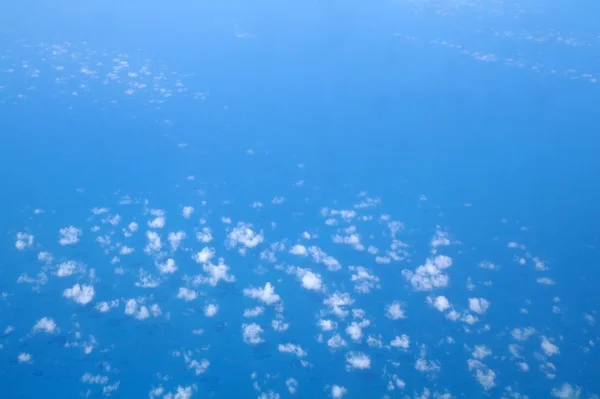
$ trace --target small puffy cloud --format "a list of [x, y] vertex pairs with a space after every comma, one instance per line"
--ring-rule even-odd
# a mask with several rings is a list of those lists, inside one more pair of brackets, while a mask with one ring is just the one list
[[58, 332], [58, 328], [55, 322], [52, 318], [44, 317], [43, 318], [37, 321], [32, 330], [35, 333], [40, 332], [44, 332], [50, 334], [54, 334], [52, 333]]
[[182, 216], [187, 219], [191, 217], [194, 212], [194, 208], [191, 206], [184, 206], [182, 212]]
[[[365, 325], [365, 324], [354, 321], [347, 326], [345, 331], [350, 337], [353, 341], [358, 342], [362, 339], [363, 335], [363, 331], [362, 330]], [[370, 323], [366, 323], [367, 325]]]
[[247, 248], [254, 248], [260, 244], [265, 240], [261, 231], [257, 233], [252, 228], [252, 224], [239, 223], [228, 235], [226, 243], [229, 247], [233, 248], [237, 246], [241, 246]]
[[485, 358], [486, 357], [491, 355], [492, 353], [490, 349], [484, 345], [476, 345], [472, 353], [472, 357], [480, 360]]
[[541, 277], [536, 279], [537, 283], [543, 285], [553, 285], [556, 283], [551, 278], [545, 277]]
[[445, 232], [438, 229], [435, 233], [433, 238], [432, 239], [430, 244], [433, 249], [435, 249], [440, 246], [447, 246], [451, 244], [450, 240], [448, 238], [448, 234]]
[[490, 305], [489, 301], [483, 298], [469, 298], [469, 306], [470, 310], [476, 313], [481, 314], [485, 313], [486, 312]]
[[542, 336], [541, 348], [547, 356], [551, 356], [559, 354], [560, 352], [559, 348], [549, 340], [546, 336]]
[[511, 332], [512, 337], [516, 340], [521, 341], [525, 341], [537, 331], [532, 327], [526, 327], [524, 328], [514, 328]]
[[151, 315], [155, 317], [159, 316], [161, 313], [160, 307], [155, 304], [151, 305], [149, 309], [146, 305], [139, 304], [137, 300], [132, 298], [125, 302], [125, 309], [124, 313], [134, 317], [138, 320], [144, 320], [148, 319]]
[[289, 392], [292, 394], [295, 394], [298, 386], [298, 383], [296, 379], [292, 378], [288, 378], [285, 382]]
[[347, 369], [350, 370], [360, 370], [369, 369], [371, 365], [371, 360], [369, 356], [364, 353], [360, 352], [350, 352], [346, 355]]
[[82, 234], [81, 230], [73, 226], [68, 226], [59, 230], [59, 244], [64, 246], [76, 244], [79, 240]]
[[102, 301], [97, 303], [95, 307], [99, 312], [104, 313], [105, 313], [118, 306], [119, 304], [119, 300], [114, 300], [109, 302], [107, 301]]
[[202, 265], [203, 270], [208, 276], [199, 275], [194, 277], [194, 284], [207, 284], [211, 286], [215, 286], [221, 281], [228, 282], [230, 283], [235, 281], [235, 276], [229, 274], [229, 266], [225, 264], [223, 259], [219, 259], [218, 264], [206, 263]]
[[335, 292], [329, 297], [324, 300], [323, 303], [331, 308], [331, 313], [335, 314], [337, 317], [342, 318], [346, 317], [348, 314], [348, 310], [344, 309], [348, 306], [353, 305], [354, 301], [348, 293], [343, 293]]
[[484, 269], [493, 270], [497, 270], [498, 268], [498, 266], [493, 263], [489, 261], [483, 261], [479, 263], [478, 267]]
[[203, 310], [205, 316], [208, 317], [212, 317], [216, 315], [219, 309], [218, 305], [214, 304], [209, 304], [205, 306]]
[[243, 291], [244, 295], [254, 299], [260, 300], [262, 302], [268, 305], [272, 305], [280, 301], [280, 296], [275, 293], [275, 289], [268, 281], [263, 288], [255, 288], [253, 287], [249, 288], [245, 288]]
[[277, 205], [282, 204], [285, 200], [285, 198], [280, 196], [275, 196], [271, 201], [271, 203]]
[[298, 345], [287, 343], [285, 344], [279, 344], [278, 346], [278, 350], [283, 353], [289, 353], [294, 354], [298, 357], [303, 357], [307, 355], [306, 351], [303, 349]]
[[125, 245], [121, 247], [119, 252], [121, 256], [122, 255], [127, 255], [131, 254], [135, 251], [134, 248], [129, 247]]
[[145, 252], [148, 253], [153, 253], [158, 252], [161, 250], [162, 246], [162, 242], [160, 237], [159, 234], [153, 231], [148, 231], [146, 234], [148, 242], [148, 243], [145, 248]]
[[155, 229], [160, 229], [164, 227], [166, 223], [166, 219], [164, 216], [164, 212], [161, 210], [152, 210], [151, 213], [156, 217], [152, 220], [148, 222], [148, 227]]
[[303, 256], [307, 256], [308, 254], [307, 248], [304, 245], [298, 244], [292, 247], [289, 252], [294, 255]]
[[19, 354], [17, 358], [19, 363], [31, 363], [32, 361], [32, 355], [28, 353], [23, 352]]
[[163, 274], [172, 274], [176, 272], [178, 268], [177, 267], [175, 260], [171, 258], [169, 258], [163, 263], [157, 263], [157, 267], [160, 273]]
[[77, 267], [77, 266], [76, 262], [72, 261], [66, 261], [59, 264], [57, 269], [55, 273], [58, 277], [67, 277], [72, 275], [75, 271]]
[[244, 342], [255, 345], [264, 342], [260, 335], [262, 334], [263, 330], [259, 325], [255, 323], [249, 324], [243, 324], [242, 326], [243, 336]]
[[475, 377], [484, 390], [489, 390], [495, 386], [496, 373], [490, 369], [484, 364], [480, 360], [474, 359], [469, 359], [467, 363], [468, 363], [469, 370], [475, 370]]
[[393, 347], [400, 348], [406, 350], [409, 348], [410, 344], [410, 339], [408, 335], [404, 334], [400, 336], [396, 336], [389, 344]]
[[171, 246], [172, 251], [175, 252], [179, 247], [181, 243], [187, 236], [185, 232], [183, 231], [179, 231], [175, 232], [170, 232], [168, 235], [168, 240]]
[[182, 299], [186, 301], [191, 301], [196, 299], [198, 295], [196, 291], [189, 289], [185, 287], [180, 287], [178, 291], [177, 296], [178, 299]]
[[387, 317], [393, 320], [397, 320], [406, 318], [405, 312], [401, 304], [397, 301], [395, 301], [386, 307], [386, 313], [385, 311], [386, 317]]
[[211, 242], [213, 238], [211, 229], [207, 227], [203, 227], [201, 231], [196, 232], [196, 237], [197, 241], [198, 241], [205, 244]]
[[346, 388], [345, 388], [342, 386], [337, 385], [333, 385], [331, 389], [331, 397], [334, 399], [341, 399], [347, 392]]
[[132, 223], [129, 223], [128, 228], [132, 233], [138, 231], [139, 227], [138, 223], [134, 222], [130, 222]]
[[205, 247], [200, 251], [196, 253], [193, 257], [196, 262], [201, 264], [210, 262], [213, 257], [215, 256], [215, 252], [214, 248]]
[[334, 334], [327, 342], [327, 344], [330, 348], [335, 349], [342, 347], [345, 347], [348, 343], [342, 338], [340, 334]]
[[448, 299], [444, 296], [438, 296], [434, 298], [430, 297], [427, 298], [427, 302], [441, 312], [443, 312], [447, 310], [452, 306]]
[[264, 313], [265, 308], [261, 306], [257, 306], [253, 308], [248, 308], [244, 310], [243, 316], [247, 318], [250, 318], [259, 316]]
[[562, 399], [579, 399], [581, 394], [581, 388], [577, 386], [574, 386], [568, 383], [564, 383], [560, 388], [556, 388], [552, 389], [552, 395], [557, 398]]
[[351, 276], [351, 281], [355, 284], [354, 288], [356, 292], [366, 294], [364, 293], [369, 293], [372, 289], [376, 289], [380, 288], [379, 279], [376, 275], [371, 274], [370, 270], [361, 266], [350, 266], [348, 269], [354, 273]]
[[310, 254], [315, 262], [325, 265], [329, 271], [336, 271], [341, 269], [341, 264], [334, 258], [328, 255], [320, 248], [315, 246], [312, 246], [308, 248], [309, 255]]
[[325, 319], [320, 319], [317, 323], [317, 324], [321, 330], [326, 332], [334, 330], [337, 326], [337, 325], [338, 324], [331, 320]]
[[71, 288], [65, 289], [63, 292], [63, 296], [67, 298], [71, 299], [75, 302], [81, 305], [85, 305], [89, 303], [93, 300], [95, 293], [94, 287], [90, 285], [84, 285], [76, 284]]
[[16, 238], [15, 247], [19, 250], [23, 250], [32, 246], [34, 242], [34, 236], [30, 234], [26, 233], [18, 232]]
[[452, 265], [452, 258], [445, 255], [439, 255], [432, 258], [428, 258], [424, 265], [420, 266], [414, 271], [404, 269], [401, 274], [410, 282], [414, 291], [430, 291], [436, 288], [442, 288], [447, 286], [449, 282], [449, 276], [443, 273], [443, 271]]
[[321, 275], [313, 272], [309, 269], [297, 268], [296, 273], [301, 282], [303, 288], [310, 290], [316, 291], [320, 291], [323, 289], [323, 285]]

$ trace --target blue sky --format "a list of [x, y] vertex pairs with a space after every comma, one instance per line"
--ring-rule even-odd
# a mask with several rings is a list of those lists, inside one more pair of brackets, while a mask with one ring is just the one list
[[6, 5], [0, 15], [0, 111], [4, 130], [0, 137], [1, 227], [0, 254], [0, 381], [10, 397], [142, 397], [180, 399], [200, 397], [321, 398], [594, 398], [598, 396], [597, 257], [599, 212], [597, 105], [599, 101], [597, 3], [484, 1], [260, 2], [23, 2]]

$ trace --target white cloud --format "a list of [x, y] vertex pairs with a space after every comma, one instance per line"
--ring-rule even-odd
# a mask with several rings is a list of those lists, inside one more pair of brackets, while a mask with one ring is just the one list
[[125, 245], [120, 248], [120, 254], [122, 255], [126, 255], [130, 254], [134, 252], [134, 248], [129, 247]]
[[63, 296], [67, 298], [71, 299], [75, 302], [81, 305], [85, 305], [91, 302], [95, 294], [94, 286], [88, 285], [84, 285], [76, 284], [71, 288], [65, 289], [63, 292]]
[[536, 330], [532, 327], [527, 327], [522, 329], [520, 328], [514, 328], [511, 332], [512, 337], [516, 340], [520, 341], [524, 341], [534, 334], [535, 334]]
[[212, 233], [210, 228], [206, 227], [205, 226], [202, 230], [196, 233], [196, 240], [202, 243], [207, 243], [211, 242], [213, 238]]
[[194, 208], [191, 206], [184, 206], [182, 212], [183, 217], [187, 219], [191, 217], [194, 212]]
[[157, 263], [157, 267], [160, 273], [163, 274], [172, 274], [176, 272], [178, 268], [177, 267], [175, 260], [171, 258], [168, 258], [165, 263]]
[[359, 370], [369, 369], [371, 365], [371, 361], [368, 355], [361, 352], [350, 352], [346, 355], [347, 369], [350, 370], [356, 369]]
[[285, 383], [288, 388], [288, 390], [291, 394], [295, 394], [298, 386], [298, 383], [296, 379], [292, 378], [288, 378]]
[[341, 264], [334, 258], [328, 255], [318, 247], [312, 246], [308, 248], [309, 255], [310, 254], [315, 262], [325, 265], [329, 271], [336, 271], [341, 269]]
[[148, 222], [148, 227], [155, 229], [160, 229], [165, 227], [166, 221], [165, 217], [161, 215], [156, 217], [152, 220]]
[[493, 263], [489, 261], [483, 261], [478, 264], [479, 268], [491, 270], [497, 270], [498, 268], [498, 266]]
[[130, 222], [132, 223], [129, 223], [128, 228], [132, 233], [138, 231], [139, 227], [138, 223], [134, 222]]
[[295, 255], [302, 256], [307, 256], [308, 254], [307, 248], [304, 245], [298, 244], [296, 245], [295, 245], [290, 249], [290, 253]]
[[37, 321], [37, 322], [32, 329], [34, 333], [40, 332], [44, 332], [50, 334], [54, 334], [52, 333], [58, 332], [58, 328], [55, 322], [52, 318], [44, 317], [43, 318]]
[[247, 318], [256, 317], [264, 313], [265, 308], [261, 306], [257, 306], [253, 308], [248, 308], [244, 310], [243, 316]]
[[214, 248], [204, 247], [201, 251], [196, 253], [193, 257], [196, 262], [199, 263], [207, 263], [211, 261], [215, 255], [215, 251]]
[[61, 263], [60, 263], [57, 270], [55, 274], [59, 277], [67, 277], [72, 275], [75, 271], [77, 266], [76, 262], [72, 261], [66, 261]]
[[104, 207], [101, 208], [95, 207], [91, 209], [92, 214], [97, 215], [99, 215], [104, 214], [109, 212], [109, 209]]
[[109, 302], [107, 301], [102, 301], [97, 303], [95, 307], [98, 311], [102, 313], [106, 313], [107, 312], [113, 308], [117, 307], [119, 304], [119, 300], [114, 300]]
[[59, 230], [59, 244], [64, 246], [76, 244], [79, 240], [82, 234], [81, 230], [73, 226], [68, 226]]
[[447, 310], [452, 306], [448, 299], [444, 296], [438, 296], [434, 298], [430, 297], [427, 298], [427, 302], [441, 312], [443, 312]]
[[334, 334], [327, 342], [328, 346], [333, 349], [336, 349], [341, 347], [345, 347], [348, 343], [342, 338], [340, 334]]
[[235, 247], [239, 245], [248, 248], [253, 248], [257, 246], [263, 242], [264, 238], [262, 232], [257, 233], [252, 230], [252, 224], [239, 223], [228, 235], [228, 239], [226, 240], [226, 244], [231, 248]]
[[559, 348], [549, 340], [546, 336], [542, 336], [541, 348], [542, 348], [544, 352], [547, 356], [551, 356], [559, 354], [560, 352]]
[[346, 327], [346, 332], [350, 337], [353, 341], [358, 342], [362, 339], [363, 334], [362, 329], [364, 324], [354, 321]]
[[476, 345], [472, 353], [472, 357], [480, 360], [485, 358], [486, 357], [491, 355], [492, 353], [490, 349], [484, 345]]
[[177, 297], [178, 299], [182, 299], [186, 301], [191, 301], [196, 299], [198, 295], [196, 291], [189, 289], [185, 287], [180, 287], [178, 291]]
[[404, 334], [400, 336], [396, 336], [389, 344], [393, 347], [400, 348], [406, 350], [409, 348], [410, 344], [410, 339], [408, 335]]
[[30, 363], [32, 362], [32, 358], [31, 354], [23, 352], [18, 355], [18, 359], [19, 363]]
[[485, 313], [486, 312], [490, 305], [489, 301], [483, 298], [469, 298], [469, 306], [470, 310], [476, 313], [481, 314]]
[[306, 351], [302, 349], [299, 345], [291, 344], [292, 343], [287, 343], [285, 344], [279, 344], [278, 346], [278, 350], [283, 353], [289, 353], [294, 354], [298, 357], [303, 357], [307, 355]]
[[310, 269], [296, 268], [296, 274], [300, 280], [303, 288], [310, 290], [319, 291], [323, 289], [323, 285], [322, 280], [320, 275], [313, 273]]
[[363, 294], [368, 293], [373, 289], [377, 289], [380, 288], [379, 279], [376, 275], [371, 274], [369, 270], [361, 266], [350, 266], [349, 270], [353, 272], [351, 279], [355, 284], [354, 288], [356, 292], [363, 293]]
[[556, 388], [552, 389], [552, 395], [557, 398], [562, 399], [579, 399], [581, 393], [581, 389], [577, 386], [573, 386], [568, 383], [564, 383], [560, 388]]
[[342, 387], [344, 386], [333, 385], [331, 389], [331, 397], [334, 399], [341, 399], [347, 392], [346, 388]]
[[556, 283], [551, 278], [545, 277], [541, 277], [536, 280], [538, 284], [547, 285], [553, 285]]
[[30, 234], [26, 233], [18, 232], [16, 238], [15, 247], [19, 250], [23, 250], [27, 248], [32, 246], [34, 242], [34, 236]]
[[448, 239], [448, 235], [445, 231], [437, 230], [434, 236], [431, 241], [430, 246], [434, 249], [440, 246], [447, 246], [451, 244], [450, 240]]
[[162, 247], [162, 243], [159, 234], [153, 231], [148, 231], [146, 234], [148, 242], [147, 247], [146, 245], [145, 250], [147, 253], [151, 253], [160, 251]]
[[260, 335], [264, 331], [259, 325], [255, 323], [250, 324], [242, 324], [243, 336], [244, 342], [255, 345], [264, 342]]
[[418, 267], [414, 272], [406, 269], [402, 271], [402, 275], [410, 282], [415, 291], [430, 291], [436, 288], [442, 288], [447, 286], [449, 281], [448, 275], [444, 274], [443, 271], [452, 265], [452, 258], [444, 255], [439, 255], [435, 257], [427, 259], [425, 264]]
[[325, 319], [320, 319], [317, 323], [321, 330], [326, 332], [327, 331], [331, 331], [337, 328], [337, 323], [331, 320]]
[[214, 304], [209, 304], [205, 306], [203, 310], [205, 316], [208, 317], [212, 317], [216, 315], [219, 309], [218, 305]]
[[285, 198], [284, 197], [276, 196], [271, 201], [271, 203], [277, 205], [282, 204], [285, 200]]
[[342, 293], [336, 292], [329, 297], [325, 299], [323, 303], [331, 308], [331, 312], [341, 319], [347, 316], [348, 312], [345, 307], [349, 306], [355, 302], [348, 293]]
[[175, 252], [179, 247], [181, 243], [187, 236], [185, 232], [183, 231], [179, 231], [175, 232], [170, 232], [168, 235], [168, 240], [171, 246], [172, 251]]
[[268, 305], [274, 304], [280, 300], [280, 296], [275, 293], [275, 289], [268, 281], [263, 288], [255, 288], [253, 287], [249, 288], [245, 288], [243, 291], [244, 295], [260, 301]]
[[387, 317], [393, 320], [397, 320], [406, 318], [405, 312], [401, 304], [397, 301], [395, 301], [386, 307], [386, 317]]
[[194, 281], [195, 284], [207, 284], [212, 286], [216, 286], [220, 281], [228, 282], [230, 283], [235, 281], [235, 276], [229, 274], [229, 266], [225, 264], [223, 259], [219, 259], [219, 263], [217, 265], [210, 263], [206, 263], [202, 265], [203, 270], [209, 275], [207, 276], [203, 276], [201, 275], [195, 276]]

